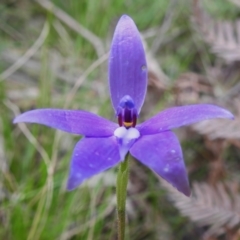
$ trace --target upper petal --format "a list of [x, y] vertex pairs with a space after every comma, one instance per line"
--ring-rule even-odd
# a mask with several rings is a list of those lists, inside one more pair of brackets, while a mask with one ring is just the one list
[[153, 134], [164, 131], [190, 124], [200, 121], [215, 118], [226, 118], [233, 119], [234, 117], [230, 112], [220, 107], [208, 104], [199, 104], [197, 105], [190, 105], [170, 108], [163, 111], [159, 113], [143, 123], [138, 125], [136, 129], [139, 129], [140, 133], [144, 135], [149, 134]]
[[127, 15], [123, 15], [120, 19], [116, 27], [113, 38], [110, 52], [109, 63], [109, 82], [111, 98], [113, 106], [116, 112], [120, 101], [125, 95], [129, 95], [133, 99], [136, 108], [139, 113], [144, 101], [145, 96], [146, 92], [147, 82], [147, 68], [144, 50], [139, 32], [135, 24], [131, 18]]
[[154, 171], [163, 178], [187, 196], [190, 196], [190, 191], [188, 179], [183, 158], [182, 154], [181, 147], [178, 140], [174, 134], [170, 131], [166, 131], [158, 134], [150, 135], [146, 135], [139, 138], [129, 151], [134, 157]]
[[120, 157], [117, 142], [115, 137], [110, 137], [108, 138], [85, 138], [79, 141], [75, 147], [72, 157], [69, 176], [67, 186], [67, 190], [72, 190], [81, 184], [84, 180], [105, 170], [116, 165], [120, 161]]
[[118, 125], [110, 121], [95, 114], [86, 111], [74, 110], [50, 109], [38, 109], [36, 110], [28, 111], [16, 117], [13, 122], [16, 123], [22, 122], [35, 123], [41, 124], [75, 134], [79, 134], [87, 136], [95, 137], [99, 136], [103, 137], [108, 136], [112, 136], [114, 131]]

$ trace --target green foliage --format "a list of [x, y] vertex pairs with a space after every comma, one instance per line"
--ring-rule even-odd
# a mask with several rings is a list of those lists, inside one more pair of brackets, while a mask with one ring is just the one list
[[209, 12], [213, 16], [221, 19], [230, 20], [235, 20], [237, 16], [238, 18], [240, 14], [239, 12], [239, 8], [235, 7], [236, 6], [232, 4], [230, 0], [229, 1], [225, 0], [218, 0], [216, 5], [216, 1], [212, 0], [204, 0], [204, 6]]
[[[0, 160], [7, 163], [8, 169], [0, 169], [0, 239], [10, 240], [87, 239], [116, 239], [115, 187], [116, 169], [110, 170], [114, 177], [106, 175], [108, 183], [96, 180], [94, 184], [84, 185], [72, 192], [66, 192], [65, 187], [72, 150], [79, 137], [61, 133], [42, 126], [28, 125], [29, 133], [12, 124], [15, 110], [25, 111], [33, 108], [48, 107], [64, 108], [67, 104], [69, 108], [90, 110], [110, 119], [114, 119], [108, 94], [106, 61], [86, 77], [75, 95], [69, 95], [76, 81], [97, 58], [97, 54], [91, 43], [59, 20], [52, 14], [33, 1], [21, 0], [0, 3], [0, 57], [5, 56], [0, 63], [1, 72], [15, 62], [17, 58], [11, 62], [4, 54], [22, 56], [34, 43], [40, 34], [44, 21], [48, 21], [50, 28], [49, 34], [35, 56], [30, 59], [33, 63], [37, 62], [38, 69], [26, 64], [5, 81], [0, 81], [0, 134], [3, 138], [2, 146], [4, 157], [0, 155]], [[199, 235], [187, 227], [186, 221], [165, 198], [165, 194], [152, 172], [130, 159], [132, 172], [129, 174], [137, 181], [139, 190], [128, 189], [130, 199], [127, 234], [129, 239], [159, 239], [159, 235], [164, 236], [160, 239], [183, 239], [186, 235], [192, 239], [199, 239]], [[141, 31], [156, 29], [156, 38], [170, 4], [165, 0], [139, 0], [135, 1], [111, 0], [96, 1], [92, 0], [54, 0], [53, 3], [67, 13], [79, 23], [101, 39], [107, 52], [114, 28], [119, 17], [125, 13], [132, 17]], [[170, 27], [164, 35], [161, 47], [154, 53], [164, 72], [174, 81], [181, 73], [197, 69], [204, 74], [206, 61], [210, 56], [201, 49], [202, 42], [195, 39], [190, 20], [192, 14], [190, 1], [179, 0], [171, 7], [174, 14]], [[239, 10], [225, 0], [217, 1], [205, 3], [207, 9], [219, 18], [234, 18], [239, 15]], [[196, 143], [190, 140], [183, 143], [188, 166], [202, 153], [202, 141], [196, 138]], [[173, 92], [167, 92], [152, 111], [156, 112], [173, 100], [169, 96]], [[196, 179], [203, 179], [207, 170], [203, 167], [200, 172], [190, 175]], [[150, 37], [146, 40], [149, 45], [154, 41], [154, 37]], [[13, 98], [17, 92], [21, 92], [20, 96]], [[37, 95], [29, 96], [37, 89]], [[54, 68], [58, 64], [60, 68]]]

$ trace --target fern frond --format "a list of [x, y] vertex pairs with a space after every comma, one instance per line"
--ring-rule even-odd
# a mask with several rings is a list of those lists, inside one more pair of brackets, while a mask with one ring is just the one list
[[194, 10], [193, 19], [202, 39], [211, 47], [211, 51], [215, 54], [229, 62], [240, 60], [240, 19], [234, 22], [228, 21], [217, 21], [213, 19], [200, 7], [198, 3], [194, 3]]
[[225, 139], [240, 139], [240, 120], [237, 116], [234, 121], [228, 121], [224, 119], [220, 119], [208, 120], [204, 121], [194, 124], [191, 128], [197, 132], [204, 135], [207, 135], [209, 139], [213, 140], [216, 139], [220, 138]]
[[240, 227], [240, 194], [236, 190], [233, 183], [225, 183], [227, 184], [219, 183], [217, 184], [216, 189], [205, 183], [194, 183], [192, 188], [193, 190], [192, 197], [188, 198], [179, 192], [169, 184], [163, 180], [161, 180], [162, 185], [167, 189], [169, 198], [179, 210], [183, 216], [189, 217], [192, 221], [197, 223], [198, 226], [203, 227], [208, 227], [207, 231], [205, 232], [203, 237], [206, 238], [219, 236], [226, 233], [230, 230], [235, 230]]

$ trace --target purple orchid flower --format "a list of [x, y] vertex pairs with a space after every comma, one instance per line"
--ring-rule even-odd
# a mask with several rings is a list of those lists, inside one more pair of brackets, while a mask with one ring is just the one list
[[147, 87], [147, 67], [144, 50], [139, 32], [133, 21], [130, 17], [123, 15], [118, 22], [113, 38], [110, 54], [109, 63], [109, 84], [112, 103], [114, 109], [118, 120], [118, 125], [115, 123], [87, 111], [75, 110], [47, 109], [39, 109], [26, 112], [15, 118], [13, 123], [27, 122], [41, 124], [75, 134], [79, 134], [85, 136], [76, 145], [73, 152], [67, 186], [67, 190], [73, 190], [85, 180], [107, 169], [115, 166], [123, 160], [128, 152], [134, 157], [170, 183], [185, 195], [190, 196], [190, 191], [189, 184], [180, 144], [172, 129], [197, 122], [203, 120], [215, 118], [226, 118], [233, 119], [233, 115], [228, 111], [224, 109], [213, 105], [203, 104], [169, 108], [159, 113], [143, 123], [136, 125], [138, 116], [144, 101]]

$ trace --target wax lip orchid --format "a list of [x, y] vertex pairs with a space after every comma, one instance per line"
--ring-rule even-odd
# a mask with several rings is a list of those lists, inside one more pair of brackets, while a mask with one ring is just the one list
[[185, 195], [190, 196], [190, 191], [189, 184], [182, 153], [181, 147], [177, 138], [171, 130], [172, 129], [207, 119], [218, 118], [226, 118], [233, 119], [233, 115], [228, 111], [217, 106], [207, 104], [191, 105], [166, 109], [144, 122], [137, 125], [137, 119], [144, 101], [147, 87], [147, 65], [144, 51], [139, 32], [133, 21], [129, 16], [123, 15], [120, 19], [118, 23], [113, 37], [109, 60], [109, 85], [112, 104], [115, 111], [118, 122], [117, 124], [92, 113], [80, 110], [40, 109], [29, 111], [22, 114], [14, 119], [14, 123], [27, 122], [41, 124], [75, 134], [79, 134], [85, 136], [76, 145], [73, 152], [67, 186], [67, 190], [73, 190], [85, 180], [92, 176], [116, 165], [125, 159], [126, 154], [129, 152], [134, 157], [170, 183]]

